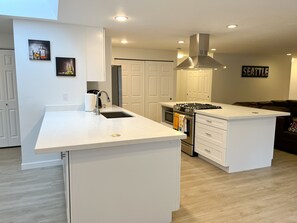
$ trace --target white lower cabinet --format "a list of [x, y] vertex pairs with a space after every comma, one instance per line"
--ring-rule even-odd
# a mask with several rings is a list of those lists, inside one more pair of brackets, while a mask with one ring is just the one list
[[223, 166], [225, 166], [225, 149], [209, 143], [205, 141], [201, 140], [198, 139], [197, 142], [195, 150], [198, 154], [202, 155], [207, 158]]
[[262, 117], [250, 119], [246, 118], [241, 118], [229, 119], [227, 120], [206, 115], [196, 114], [195, 141], [195, 150], [201, 158], [206, 160], [229, 173], [254, 169], [271, 166], [271, 162], [273, 157], [273, 147], [275, 127], [275, 117]]
[[181, 146], [180, 140], [173, 140], [169, 141], [153, 142], [90, 149], [85, 149], [66, 152], [62, 155], [65, 185], [65, 192], [67, 212], [67, 223], [167, 223], [172, 221], [172, 212], [178, 210], [180, 206], [180, 168]]
[[219, 119], [200, 115], [196, 115], [196, 119], [195, 142], [195, 152], [225, 167], [225, 152], [226, 148], [227, 130], [227, 121]]

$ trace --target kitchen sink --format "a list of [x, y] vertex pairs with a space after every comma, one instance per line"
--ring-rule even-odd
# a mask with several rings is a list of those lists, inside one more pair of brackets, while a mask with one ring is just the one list
[[103, 112], [100, 114], [107, 118], [122, 118], [133, 117], [133, 116], [124, 112], [118, 111], [120, 112]]

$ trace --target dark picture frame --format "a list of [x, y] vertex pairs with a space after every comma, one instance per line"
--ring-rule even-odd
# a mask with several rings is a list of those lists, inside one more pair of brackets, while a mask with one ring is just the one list
[[268, 78], [269, 72], [269, 66], [258, 66], [244, 65], [242, 66], [241, 77], [250, 78]]
[[34, 40], [30, 39], [28, 40], [29, 54], [29, 59], [31, 60], [35, 60], [50, 61], [51, 59], [50, 45], [50, 41], [42, 40]]
[[68, 76], [72, 77], [76, 76], [76, 71], [75, 58], [60, 57], [56, 57], [56, 76]]

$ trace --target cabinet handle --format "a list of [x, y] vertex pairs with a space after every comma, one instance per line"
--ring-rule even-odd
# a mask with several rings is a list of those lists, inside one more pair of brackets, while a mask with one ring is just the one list
[[8, 103], [6, 103], [6, 106], [8, 106]]
[[208, 136], [211, 137], [213, 136], [209, 133], [204, 133]]
[[211, 153], [211, 152], [209, 149], [205, 149], [205, 150], [207, 153]]

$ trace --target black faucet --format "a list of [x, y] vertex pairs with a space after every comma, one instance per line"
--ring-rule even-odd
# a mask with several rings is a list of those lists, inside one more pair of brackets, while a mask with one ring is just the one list
[[96, 115], [100, 115], [100, 108], [102, 108], [102, 104], [101, 97], [100, 99], [102, 93], [103, 93], [105, 94], [107, 98], [107, 102], [110, 102], [110, 99], [107, 92], [105, 91], [98, 91], [96, 97], [97, 101], [96, 99], [96, 106], [95, 111]]

